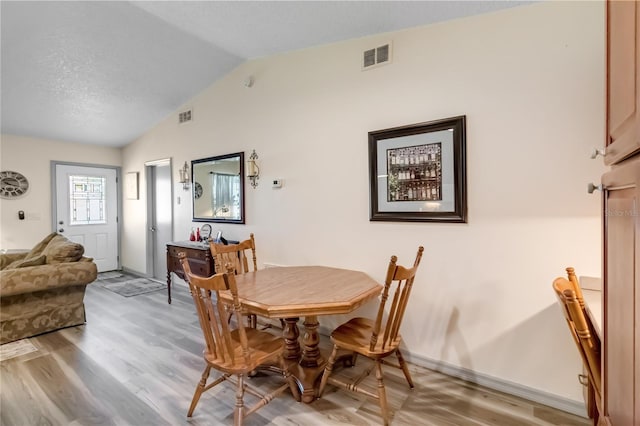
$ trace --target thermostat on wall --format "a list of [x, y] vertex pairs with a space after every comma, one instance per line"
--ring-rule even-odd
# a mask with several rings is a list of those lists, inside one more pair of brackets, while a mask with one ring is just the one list
[[272, 182], [272, 188], [281, 188], [283, 184], [283, 183], [282, 179], [278, 178], [279, 179], [274, 179]]

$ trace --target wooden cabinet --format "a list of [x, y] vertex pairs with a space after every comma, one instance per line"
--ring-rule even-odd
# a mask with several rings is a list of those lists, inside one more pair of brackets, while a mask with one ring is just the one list
[[603, 361], [604, 379], [604, 409], [613, 426], [640, 425], [640, 286], [637, 281], [640, 269], [640, 155], [615, 167], [603, 176], [604, 200], [604, 242], [605, 246], [604, 261], [604, 357]]
[[611, 170], [602, 176], [604, 192], [603, 214], [604, 232], [603, 339], [603, 402], [604, 419], [609, 425], [618, 426], [640, 425], [640, 283], [640, 141], [640, 4], [636, 1], [607, 1], [607, 134], [605, 164], [611, 165]]
[[640, 3], [636, 1], [607, 1], [607, 134], [605, 164], [612, 165], [629, 157], [640, 150], [640, 71]]
[[178, 258], [178, 254], [183, 251], [186, 255], [192, 272], [198, 275], [207, 277], [215, 274], [214, 263], [208, 244], [196, 243], [188, 241], [182, 242], [171, 242], [167, 244], [167, 281], [168, 303], [171, 304], [171, 274], [172, 272], [182, 279], [184, 279], [184, 273]]

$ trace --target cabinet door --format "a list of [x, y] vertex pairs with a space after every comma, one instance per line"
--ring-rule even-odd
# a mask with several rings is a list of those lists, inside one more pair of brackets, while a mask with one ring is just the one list
[[618, 162], [630, 156], [636, 151], [640, 150], [640, 40], [640, 4], [635, 1], [607, 1], [607, 142], [605, 164], [610, 165]]
[[604, 371], [604, 409], [613, 426], [640, 425], [640, 288], [638, 281], [640, 270], [640, 216], [639, 208], [640, 196], [640, 155], [617, 166], [603, 176], [604, 196], [604, 317], [605, 326], [603, 367]]

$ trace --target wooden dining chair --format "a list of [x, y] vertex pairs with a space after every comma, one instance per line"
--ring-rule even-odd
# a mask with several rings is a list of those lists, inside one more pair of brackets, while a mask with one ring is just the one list
[[[228, 265], [226, 272], [220, 272], [210, 277], [203, 277], [192, 274], [185, 253], [180, 253], [179, 258], [185, 273], [185, 280], [189, 285], [205, 340], [204, 356], [206, 367], [196, 388], [187, 416], [191, 417], [202, 393], [227, 380], [236, 383], [234, 418], [234, 426], [242, 425], [244, 418], [265, 405], [289, 387], [296, 401], [300, 401], [300, 393], [294, 378], [290, 375], [283, 357], [284, 339], [267, 332], [245, 327], [241, 321], [236, 321], [237, 326], [234, 330], [226, 319], [228, 308], [220, 301], [219, 292], [228, 290], [233, 298], [232, 313], [239, 318], [241, 308], [232, 265]], [[262, 392], [245, 382], [245, 378], [261, 365], [276, 361], [285, 379], [285, 383], [271, 392]], [[252, 407], [245, 407], [244, 400], [245, 391], [260, 399]], [[222, 374], [219, 378], [207, 384], [211, 369], [217, 370]]]
[[220, 271], [224, 270], [224, 265], [231, 264], [236, 274], [243, 274], [247, 272], [257, 270], [257, 265], [256, 250], [254, 234], [252, 232], [249, 238], [236, 244], [225, 244], [212, 241], [209, 242], [211, 253], [214, 259], [214, 264], [216, 271]]
[[586, 312], [581, 289], [573, 268], [567, 268], [568, 278], [560, 277], [553, 280], [553, 287], [557, 297], [572, 337], [582, 359], [584, 368], [587, 374], [585, 381], [583, 375], [579, 375], [579, 380], [582, 385], [587, 387], [592, 398], [587, 405], [589, 417], [592, 418], [594, 426], [599, 424], [600, 416], [602, 412], [601, 400], [602, 392], [601, 375], [600, 340], [590, 319]]
[[[257, 261], [254, 234], [251, 233], [249, 239], [240, 242], [236, 244], [224, 244], [210, 241], [210, 250], [214, 260], [214, 266], [216, 271], [223, 271], [224, 265], [232, 264], [235, 274], [243, 274], [248, 272], [257, 270]], [[257, 316], [254, 314], [244, 313], [251, 328], [257, 328]]]
[[[396, 264], [397, 256], [392, 256], [390, 260], [378, 310], [375, 320], [360, 317], [352, 319], [336, 328], [331, 334], [331, 340], [334, 346], [322, 376], [318, 393], [321, 397], [327, 382], [347, 390], [361, 393], [378, 400], [381, 410], [385, 425], [389, 424], [390, 416], [383, 379], [382, 363], [402, 370], [410, 388], [414, 387], [408, 367], [399, 348], [401, 341], [400, 329], [415, 277], [424, 249], [420, 245], [413, 266], [408, 268]], [[331, 376], [337, 354], [340, 349], [358, 354], [373, 360], [373, 365], [353, 381], [345, 382]], [[377, 385], [377, 395], [357, 385], [368, 375], [375, 366], [376, 371]], [[393, 354], [397, 355], [398, 365], [384, 359]], [[393, 296], [392, 301], [387, 313], [386, 304], [391, 292]]]

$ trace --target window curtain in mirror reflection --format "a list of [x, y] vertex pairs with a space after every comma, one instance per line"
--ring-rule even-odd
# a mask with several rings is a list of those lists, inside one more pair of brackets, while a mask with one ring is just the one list
[[232, 175], [213, 172], [210, 172], [212, 179], [212, 205], [214, 213], [214, 217], [235, 217], [239, 207], [239, 198], [233, 194], [239, 194], [240, 178], [238, 175]]

